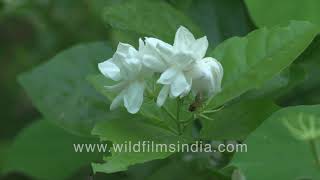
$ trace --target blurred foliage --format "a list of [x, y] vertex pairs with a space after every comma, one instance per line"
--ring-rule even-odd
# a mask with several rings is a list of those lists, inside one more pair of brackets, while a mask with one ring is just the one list
[[66, 179], [77, 172], [81, 167], [85, 167], [93, 161], [98, 161], [102, 153], [97, 152], [87, 153], [80, 152], [74, 153], [73, 144], [80, 144], [99, 143], [98, 138], [85, 138], [69, 134], [62, 129], [52, 124], [48, 121], [42, 120], [37, 120], [21, 132], [20, 132], [15, 141], [9, 149], [7, 154], [8, 158], [3, 170], [3, 173], [15, 171], [17, 170], [35, 178], [40, 179], [54, 180], [61, 179]]
[[38, 115], [21, 89], [16, 82], [16, 75], [21, 72], [53, 56], [59, 51], [79, 42], [84, 42], [96, 40], [102, 40], [108, 38], [108, 32], [100, 22], [100, 18], [95, 18], [88, 6], [88, 1], [84, 0], [70, 0], [66, 1], [62, 0], [49, 0], [45, 1], [37, 0], [5, 0], [1, 1], [2, 5], [0, 16], [0, 65], [1, 91], [3, 96], [1, 102], [1, 119], [6, 126], [0, 126], [0, 138], [10, 138], [22, 127], [29, 121]]
[[188, 15], [203, 31], [203, 33], [207, 36], [211, 46], [215, 47], [216, 46], [223, 41], [231, 37], [236, 36], [244, 36], [255, 28], [248, 16], [244, 3], [240, 0], [203, 0], [199, 1], [195, 0], [169, 0], [172, 4], [176, 6]]
[[[0, 142], [6, 141], [5, 145], [1, 144], [0, 157], [8, 156], [2, 152], [8, 148], [11, 139], [25, 126], [35, 119], [40, 114], [34, 108], [29, 99], [16, 81], [17, 74], [31, 68], [45, 60], [49, 59], [61, 50], [81, 42], [88, 42], [108, 39], [109, 30], [102, 25], [101, 20], [94, 12], [89, 5], [91, 1], [85, 0], [0, 0], [0, 65], [1, 69], [0, 74], [0, 85], [2, 97], [0, 103], [1, 111]], [[9, 180], [20, 179], [30, 179], [16, 173], [11, 173], [3, 178]], [[0, 166], [2, 162], [1, 157]]]
[[[175, 29], [182, 23], [198, 35], [207, 35], [212, 49], [218, 47], [213, 54], [221, 56], [228, 50], [225, 63], [226, 69], [243, 68], [250, 73], [253, 69], [263, 80], [259, 81], [249, 75], [239, 86], [230, 96], [236, 96], [249, 89], [250, 91], [235, 99], [216, 115], [219, 124], [208, 122], [212, 128], [204, 129], [201, 136], [220, 139], [239, 137], [243, 139], [254, 130], [247, 140], [258, 153], [248, 157], [237, 154], [234, 163], [247, 172], [245, 161], [255, 161], [261, 157], [262, 161], [275, 160], [270, 156], [269, 146], [261, 150], [260, 142], [269, 142], [263, 137], [266, 133], [271, 142], [278, 146], [285, 145], [285, 141], [294, 139], [283, 133], [285, 128], [276, 125], [274, 116], [264, 123], [262, 121], [278, 108], [270, 101], [275, 99], [277, 104], [283, 106], [305, 104], [320, 104], [319, 58], [320, 38], [316, 38], [308, 48], [298, 57], [293, 66], [287, 67], [304, 49], [314, 36], [316, 32], [294, 25], [292, 32], [301, 32], [304, 36], [289, 33], [290, 28], [269, 28], [276, 29], [277, 38], [269, 37], [270, 42], [274, 42], [274, 47], [280, 44], [277, 39], [288, 39], [284, 46], [288, 53], [268, 53], [271, 57], [277, 60], [274, 65], [278, 67], [268, 71], [264, 63], [258, 64], [259, 68], [245, 67], [240, 63], [248, 54], [244, 48], [250, 39], [253, 59], [265, 60], [258, 55], [266, 49], [259, 49], [260, 40], [264, 40], [266, 28], [242, 38], [233, 38], [218, 46], [223, 41], [234, 36], [245, 36], [256, 28], [251, 19], [253, 19], [258, 27], [286, 24], [291, 20], [309, 20], [316, 23], [319, 21], [316, 11], [319, 4], [314, 0], [300, 6], [299, 2], [256, 0], [153, 0], [0, 0], [0, 85], [2, 97], [0, 104], [1, 111], [0, 142], [0, 171], [4, 168], [11, 173], [6, 175], [0, 180], [57, 179], [91, 179], [92, 170], [88, 159], [100, 159], [97, 154], [92, 157], [71, 155], [70, 149], [60, 149], [71, 142], [85, 139], [69, 133], [48, 122], [54, 122], [64, 128], [79, 134], [89, 134], [94, 122], [100, 121], [99, 117], [109, 116], [106, 100], [90, 88], [85, 80], [88, 74], [97, 72], [94, 66], [102, 57], [107, 58], [111, 52], [111, 48], [104, 48], [110, 45], [114, 49], [119, 41], [137, 45], [140, 36], [153, 36], [172, 41]], [[212, 178], [224, 180], [229, 178], [230, 173], [225, 176], [216, 171], [218, 166], [214, 158], [224, 161], [228, 160], [216, 158], [217, 154], [188, 154], [172, 155], [167, 159], [130, 166], [126, 172], [107, 174], [95, 174], [94, 179], [138, 180], [143, 179], [208, 179]], [[102, 131], [95, 130], [105, 140], [122, 141], [126, 138], [133, 138], [134, 134], [127, 133], [127, 137], [119, 135], [120, 131], [115, 128], [101, 124]], [[40, 66], [22, 78], [23, 84], [27, 88], [28, 98], [17, 82], [16, 75], [51, 59], [51, 61]], [[108, 41], [107, 45], [102, 45], [89, 52], [84, 51], [91, 45], [98, 45], [97, 41]], [[250, 178], [256, 173], [270, 173], [263, 168], [257, 168], [249, 172]], [[229, 78], [230, 87], [240, 75], [231, 73]], [[284, 160], [278, 164], [294, 169], [297, 166]], [[68, 50], [57, 56], [58, 52], [80, 43], [86, 44]], [[255, 102], [253, 98], [269, 98], [270, 102]], [[251, 83], [250, 78], [257, 80], [258, 85], [254, 87], [245, 86]], [[48, 140], [53, 145], [38, 149], [38, 144], [45, 144]], [[42, 116], [48, 117], [49, 121], [32, 121]], [[124, 124], [116, 122], [114, 127], [131, 128]], [[89, 106], [82, 100], [86, 98], [94, 99]], [[43, 103], [45, 96], [54, 92], [58, 95], [47, 97], [47, 103]], [[283, 158], [289, 157], [293, 159], [299, 155], [287, 153]], [[271, 161], [265, 168], [278, 168]], [[268, 5], [272, 6], [272, 12], [280, 15], [270, 15]], [[95, 62], [85, 63], [84, 59], [89, 57]], [[228, 125], [240, 118], [244, 121]], [[135, 162], [123, 163], [130, 165], [142, 159], [135, 159]], [[46, 89], [48, 91], [39, 91], [39, 86]], [[145, 131], [155, 133], [147, 128], [141, 128]], [[279, 73], [265, 83], [274, 73]], [[292, 149], [302, 145], [297, 142]], [[276, 135], [287, 138], [278, 140]], [[47, 156], [50, 150], [54, 151], [51, 156]], [[51, 107], [60, 107], [54, 112]], [[292, 50], [291, 45], [295, 45], [296, 51]], [[115, 170], [116, 166], [112, 166], [110, 172]], [[38, 107], [42, 114], [37, 111], [34, 106]], [[266, 156], [259, 156], [262, 151]], [[75, 88], [79, 91], [73, 95]], [[272, 72], [267, 75], [261, 72]], [[35, 101], [31, 104], [30, 97]], [[57, 66], [51, 70], [51, 65]], [[65, 116], [70, 121], [66, 123]], [[62, 73], [70, 71], [68, 75]], [[213, 128], [219, 131], [212, 132]], [[61, 111], [66, 112], [61, 116]], [[285, 64], [277, 64], [286, 61]], [[256, 111], [250, 114], [256, 107]], [[285, 71], [279, 72], [286, 67]], [[309, 167], [305, 166], [307, 172]]]
[[[320, 21], [318, 11], [320, 7], [320, 2], [317, 0], [309, 0], [305, 1], [295, 0], [245, 0], [247, 6], [251, 16], [253, 20], [258, 27], [281, 25], [287, 24], [289, 20], [302, 20], [311, 22], [317, 25], [320, 25]], [[272, 15], [269, 13], [272, 12]]]

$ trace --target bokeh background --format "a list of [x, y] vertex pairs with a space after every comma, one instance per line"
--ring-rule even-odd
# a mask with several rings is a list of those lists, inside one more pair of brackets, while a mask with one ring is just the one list
[[[60, 51], [79, 43], [98, 41], [106, 41], [110, 42], [115, 46], [118, 41], [130, 41], [131, 37], [135, 37], [136, 33], [119, 31], [103, 23], [101, 16], [101, 12], [103, 8], [111, 4], [123, 2], [120, 0], [0, 0], [0, 90], [1, 94], [0, 107], [0, 168], [5, 155], [3, 155], [19, 132], [35, 120], [41, 117], [40, 113], [36, 110], [22, 88], [17, 81], [18, 74], [31, 69], [52, 57]], [[233, 36], [242, 36], [256, 28], [250, 19], [243, 1], [241, 0], [166, 0], [170, 4], [178, 10], [187, 14], [204, 30], [207, 35], [212, 47], [226, 39]], [[312, 83], [312, 89], [299, 89], [289, 97], [285, 97], [281, 104], [314, 104], [319, 103], [320, 96], [314, 94], [318, 94], [318, 89]], [[0, 177], [1, 180], [11, 180], [15, 179], [22, 180], [31, 178], [19, 172], [14, 172], [8, 175]], [[104, 175], [99, 175], [103, 178], [115, 179], [124, 178], [122, 173], [110, 176]], [[310, 96], [304, 96], [304, 99], [295, 98], [298, 91], [300, 93], [310, 94]], [[318, 47], [318, 40], [310, 49]], [[78, 179], [86, 175], [76, 176], [71, 179]], [[86, 173], [88, 169], [85, 169], [78, 174]], [[308, 51], [305, 52], [304, 57], [309, 57]], [[317, 79], [311, 82], [318, 82]], [[311, 63], [310, 68], [314, 67]], [[307, 85], [311, 86], [309, 81]]]
[[[99, 15], [95, 14], [95, 9], [90, 7], [90, 1], [78, 0], [0, 0], [0, 65], [1, 69], [0, 74], [1, 101], [0, 102], [1, 113], [0, 118], [0, 151], [5, 151], [19, 131], [34, 120], [40, 117], [40, 113], [35, 109], [21, 87], [17, 84], [17, 74], [32, 68], [53, 56], [60, 51], [73, 45], [82, 42], [87, 42], [99, 40], [106, 40], [108, 37], [108, 29], [99, 21]], [[2, 179], [32, 179], [18, 173], [13, 173]], [[0, 155], [0, 168], [2, 159]]]

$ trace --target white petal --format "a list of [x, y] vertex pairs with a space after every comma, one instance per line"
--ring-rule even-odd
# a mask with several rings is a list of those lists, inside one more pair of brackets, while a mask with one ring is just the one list
[[142, 52], [144, 50], [145, 46], [145, 45], [144, 41], [140, 38], [139, 39], [139, 52]]
[[195, 41], [195, 39], [192, 33], [186, 28], [182, 26], [177, 30], [175, 37], [174, 43], [174, 47], [178, 48], [178, 49], [183, 51], [188, 50]]
[[165, 70], [167, 67], [165, 63], [160, 59], [154, 56], [150, 55], [144, 55], [143, 58], [143, 64], [147, 67], [157, 72], [161, 72], [165, 71]]
[[125, 89], [128, 84], [128, 82], [124, 81], [123, 81], [119, 83], [111, 86], [103, 86], [108, 90], [114, 92], [119, 92], [124, 89]]
[[169, 93], [170, 87], [169, 85], [164, 85], [159, 93], [158, 97], [157, 98], [157, 105], [160, 107], [164, 104], [167, 98]]
[[192, 77], [187, 77], [185, 76], [189, 85], [180, 96], [181, 97], [185, 97], [183, 96], [189, 95], [187, 94], [191, 91], [192, 87], [192, 80], [193, 82]]
[[189, 68], [191, 69], [185, 72], [186, 76], [191, 77], [193, 79], [197, 79], [203, 76], [203, 68], [205, 68], [205, 63], [201, 60], [199, 61], [198, 61], [191, 66], [193, 67]]
[[162, 84], [171, 84], [174, 80], [176, 76], [178, 73], [178, 71], [174, 68], [170, 68], [168, 69], [164, 72], [162, 73], [160, 77], [157, 81], [157, 83]]
[[116, 52], [126, 54], [128, 53], [130, 48], [132, 48], [134, 47], [129, 44], [123, 43], [120, 42], [117, 47], [117, 48]]
[[215, 87], [215, 83], [211, 73], [206, 76], [204, 76], [198, 79], [194, 79], [193, 82], [192, 89], [195, 94], [199, 93], [200, 92], [204, 95], [206, 96], [210, 94], [214, 91]]
[[161, 57], [165, 60], [166, 60], [166, 62], [170, 64], [171, 62], [171, 57], [175, 54], [175, 50], [174, 47], [168, 44], [166, 44], [158, 43], [156, 47]]
[[128, 44], [123, 43], [119, 43], [116, 51], [113, 57], [115, 63], [117, 64], [117, 61], [119, 61], [119, 59], [134, 58], [136, 58], [138, 55], [138, 51], [132, 46]]
[[201, 38], [196, 40], [192, 45], [191, 48], [192, 52], [195, 54], [198, 59], [202, 59], [205, 55], [208, 48], [208, 46], [209, 44], [206, 36], [205, 36]]
[[112, 102], [110, 106], [110, 110], [113, 110], [120, 106], [123, 101], [124, 95], [124, 91], [123, 91], [117, 96], [116, 97]]
[[146, 43], [146, 47], [144, 50], [144, 54], [146, 54], [154, 56], [157, 58], [161, 59], [163, 62], [163, 59], [164, 57], [169, 58], [174, 52], [173, 46], [158, 39], [154, 38], [146, 38], [145, 43]]
[[144, 83], [143, 82], [135, 81], [131, 83], [126, 91], [125, 95], [124, 96], [124, 104], [128, 111], [129, 112], [133, 114], [137, 113], [139, 110], [142, 104], [143, 100], [144, 87]]
[[166, 46], [170, 45], [158, 39], [154, 38], [148, 38], [150, 37], [146, 38], [145, 39], [146, 44], [151, 45], [149, 46], [155, 47], [159, 44], [161, 44], [165, 46]]
[[224, 73], [223, 68], [220, 62], [215, 59], [211, 57], [208, 57], [203, 59], [211, 68], [211, 69], [214, 73], [215, 78], [217, 79], [220, 84], [221, 84], [221, 83], [223, 76]]
[[132, 47], [128, 49], [128, 55], [126, 56], [130, 57], [135, 58], [139, 56], [139, 54], [137, 50], [133, 47]]
[[129, 80], [136, 79], [139, 74], [140, 74], [142, 67], [142, 65], [139, 59], [133, 58], [123, 58], [125, 59], [121, 59], [121, 69], [120, 74], [121, 72], [121, 77], [127, 80]]
[[112, 62], [112, 59], [110, 59], [108, 60], [98, 64], [98, 67], [101, 73], [105, 76], [115, 81], [117, 81], [121, 79], [120, 72], [120, 70], [118, 66]]
[[172, 96], [175, 97], [179, 96], [183, 93], [185, 93], [185, 92], [190, 86], [190, 85], [187, 81], [183, 73], [181, 72], [179, 72], [174, 80], [171, 85], [171, 88], [170, 88]]
[[172, 58], [172, 63], [177, 67], [182, 70], [185, 70], [189, 68], [192, 63], [196, 62], [196, 59], [191, 55], [193, 54], [188, 53], [184, 52], [186, 53], [178, 52], [180, 53], [176, 53]]
[[209, 57], [204, 59], [203, 59], [198, 63], [201, 65], [201, 69], [202, 75], [198, 77], [193, 80], [193, 85], [192, 90], [196, 93], [201, 92], [205, 95], [213, 95], [221, 91], [221, 83], [223, 75], [223, 69], [220, 63], [216, 60], [213, 58]]

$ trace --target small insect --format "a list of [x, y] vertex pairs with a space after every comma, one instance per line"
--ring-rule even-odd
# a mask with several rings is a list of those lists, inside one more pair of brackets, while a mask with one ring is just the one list
[[197, 108], [201, 107], [202, 103], [203, 103], [202, 98], [202, 97], [201, 93], [198, 93], [195, 98], [195, 100], [189, 107], [189, 111], [192, 112], [196, 111], [197, 109]]

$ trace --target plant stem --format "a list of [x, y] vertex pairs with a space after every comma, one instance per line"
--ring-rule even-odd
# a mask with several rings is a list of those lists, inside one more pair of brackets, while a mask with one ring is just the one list
[[218, 108], [213, 110], [207, 110], [202, 112], [202, 114], [209, 114], [217, 112], [223, 109], [225, 107], [223, 106], [222, 106]]
[[181, 101], [178, 97], [177, 102], [177, 110], [176, 114], [177, 112], [176, 117], [178, 119], [176, 119], [178, 131], [180, 136], [182, 133], [180, 121], [180, 109]]
[[151, 88], [146, 85], [146, 89], [145, 87], [147, 94], [147, 95], [149, 98], [154, 100], [154, 99], [155, 95], [154, 97], [154, 92], [155, 91], [151, 90]]
[[316, 161], [317, 166], [320, 167], [320, 158], [318, 152], [316, 141], [315, 139], [311, 139], [309, 142], [311, 147], [312, 152]]
[[215, 120], [205, 115], [200, 113], [199, 116], [207, 120], [211, 121]]

